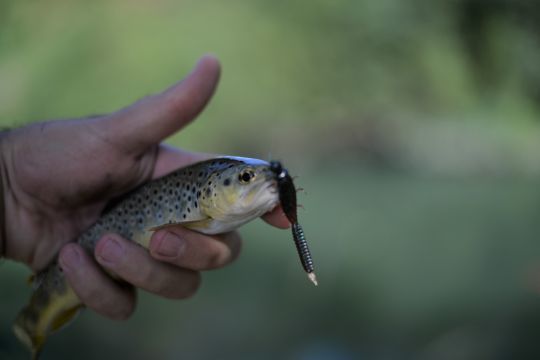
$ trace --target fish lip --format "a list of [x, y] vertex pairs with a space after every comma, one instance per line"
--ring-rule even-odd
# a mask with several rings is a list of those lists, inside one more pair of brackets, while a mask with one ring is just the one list
[[275, 179], [271, 179], [271, 181], [268, 181], [263, 187], [259, 187], [257, 191], [256, 189], [256, 193], [259, 195], [267, 191], [273, 195], [277, 194], [279, 193], [278, 189], [278, 185], [276, 180]]
[[278, 189], [278, 185], [277, 181], [274, 177], [267, 180], [270, 180], [267, 186], [266, 185], [266, 189], [269, 189], [272, 194], [275, 194], [279, 192]]

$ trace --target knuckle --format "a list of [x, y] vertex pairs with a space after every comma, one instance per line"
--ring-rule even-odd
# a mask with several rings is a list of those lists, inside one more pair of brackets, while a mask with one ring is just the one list
[[126, 320], [132, 316], [135, 310], [135, 302], [133, 301], [127, 301], [125, 305], [118, 308], [118, 309], [114, 314], [112, 317], [115, 320]]
[[135, 309], [135, 297], [133, 292], [130, 294], [114, 294], [110, 293], [105, 296], [102, 293], [93, 304], [87, 304], [87, 306], [104, 316], [114, 320], [124, 320], [129, 318], [133, 313]]
[[238, 233], [236, 232], [232, 232], [234, 233], [230, 233], [230, 235], [228, 238], [227, 244], [229, 248], [231, 253], [230, 256], [230, 261], [233, 261], [237, 259], [240, 254], [242, 247], [242, 239]]
[[79, 287], [76, 292], [82, 303], [91, 308], [99, 309], [102, 301], [99, 290], [95, 287], [85, 288], [81, 288]]
[[238, 256], [240, 252], [241, 246], [241, 239], [237, 232], [232, 232], [218, 237], [217, 236], [218, 246], [213, 246], [208, 252], [205, 261], [204, 268], [208, 269], [212, 269], [222, 267], [230, 263], [235, 260]]
[[230, 257], [230, 253], [224, 249], [220, 249], [216, 248], [207, 255], [204, 267], [206, 269], [212, 269], [221, 267], [225, 265], [229, 262]]
[[199, 272], [192, 272], [182, 280], [182, 286], [179, 286], [175, 289], [179, 289], [181, 291], [175, 291], [172, 297], [179, 299], [186, 299], [191, 297], [197, 292], [200, 287], [201, 283], [201, 276]]
[[127, 280], [139, 287], [152, 291], [160, 285], [156, 280], [156, 274], [155, 267], [147, 262], [140, 262], [136, 267], [128, 268], [126, 276]]
[[201, 285], [201, 276], [199, 272], [194, 272], [192, 276], [191, 276], [186, 288], [186, 293], [187, 297], [191, 297], [192, 296], [197, 292]]

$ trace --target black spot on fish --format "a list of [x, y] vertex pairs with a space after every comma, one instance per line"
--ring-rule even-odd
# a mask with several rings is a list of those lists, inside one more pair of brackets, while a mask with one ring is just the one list
[[183, 214], [183, 218], [186, 219], [186, 214]]
[[200, 199], [201, 193], [201, 191], [198, 191], [196, 195], [198, 199], [199, 197]]
[[191, 211], [190, 207], [187, 207], [187, 212], [190, 213]]
[[198, 204], [196, 200], [194, 203], [194, 207], [197, 208], [198, 208]]
[[231, 184], [231, 180], [228, 178], [224, 180], [223, 183], [224, 186], [229, 186]]
[[187, 198], [188, 202], [191, 202], [191, 196], [190, 196]]

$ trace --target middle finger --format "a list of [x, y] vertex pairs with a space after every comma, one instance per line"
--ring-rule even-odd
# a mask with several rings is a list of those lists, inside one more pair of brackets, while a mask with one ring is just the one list
[[200, 283], [200, 274], [194, 271], [177, 267], [171, 265], [152, 258], [146, 250], [138, 245], [115, 234], [107, 234], [98, 243], [95, 250], [96, 260], [105, 268], [119, 277], [135, 286], [156, 294], [169, 298], [176, 298], [174, 299], [186, 298], [193, 295], [197, 289]]

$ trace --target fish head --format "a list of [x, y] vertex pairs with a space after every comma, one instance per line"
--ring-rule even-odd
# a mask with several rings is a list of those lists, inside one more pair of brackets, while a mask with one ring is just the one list
[[220, 221], [233, 223], [248, 221], [273, 209], [279, 201], [279, 197], [275, 173], [271, 169], [269, 163], [258, 159], [230, 158], [231, 163], [227, 166], [214, 172], [208, 179], [203, 191], [203, 196], [200, 200], [201, 209], [208, 217]]

